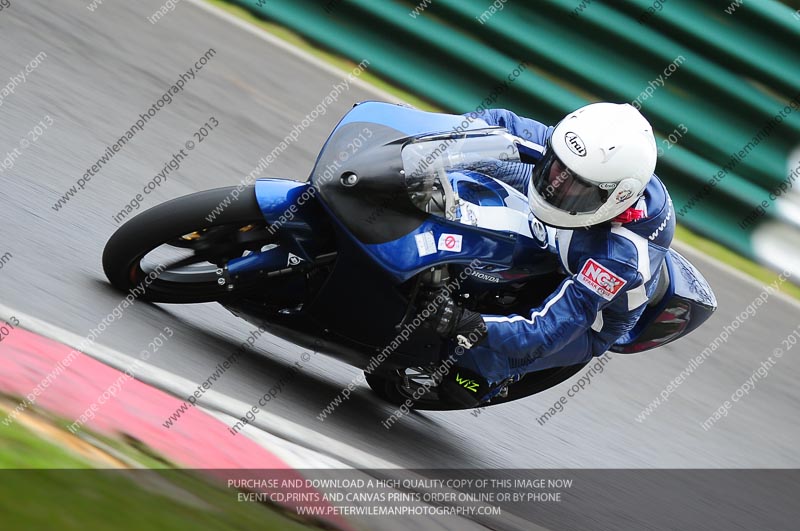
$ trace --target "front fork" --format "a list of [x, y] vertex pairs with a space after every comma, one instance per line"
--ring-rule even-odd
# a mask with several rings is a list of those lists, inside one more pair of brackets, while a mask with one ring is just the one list
[[267, 230], [270, 236], [260, 250], [229, 261], [226, 269], [220, 277], [222, 282], [236, 282], [240, 277], [255, 275], [270, 277], [283, 275], [324, 262], [330, 261], [336, 254], [327, 226], [328, 217], [316, 198], [316, 188], [307, 183], [278, 179], [258, 179], [255, 185], [256, 200], [267, 224]]

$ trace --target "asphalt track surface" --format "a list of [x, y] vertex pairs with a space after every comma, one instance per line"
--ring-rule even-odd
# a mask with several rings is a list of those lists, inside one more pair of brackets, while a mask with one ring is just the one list
[[[38, 122], [51, 116], [53, 124], [0, 175], [0, 252], [14, 255], [0, 270], [1, 303], [83, 336], [89, 333], [121, 300], [106, 284], [100, 261], [103, 245], [118, 226], [112, 219], [211, 116], [221, 123], [158, 190], [145, 197], [143, 208], [195, 191], [237, 183], [345, 77], [242, 30], [186, 1], [155, 26], [146, 20], [162, 3], [156, 1], [106, 2], [90, 13], [84, 0], [16, 2], [0, 13], [0, 87], [43, 50], [48, 56], [0, 106], [0, 155], [14, 150]], [[410, 414], [388, 431], [380, 423], [395, 409], [375, 399], [365, 384], [329, 418], [321, 423], [316, 416], [359, 372], [322, 355], [313, 355], [303, 372], [269, 406], [270, 412], [405, 468], [797, 468], [800, 464], [797, 377], [800, 373], [799, 346], [786, 353], [750, 393], [734, 404], [727, 416], [706, 432], [701, 426], [799, 326], [799, 305], [773, 295], [643, 423], [634, 419], [761, 291], [761, 286], [692, 253], [689, 258], [710, 278], [721, 308], [703, 328], [674, 344], [644, 355], [614, 356], [588, 387], [569, 399], [563, 411], [541, 426], [536, 420], [570, 388], [563, 385], [530, 399], [488, 409], [477, 417], [468, 412]], [[158, 306], [137, 303], [109, 328], [97, 342], [135, 357], [165, 325], [176, 334], [148, 363], [196, 382], [205, 381], [223, 359], [236, 349], [252, 328], [216, 305]], [[214, 390], [251, 405], [297, 360], [302, 351], [277, 338], [263, 337], [256, 342], [257, 352], [228, 371], [214, 386]], [[268, 176], [304, 179], [329, 131], [354, 102], [378, 97], [361, 86], [352, 86], [267, 169]], [[144, 112], [210, 47], [217, 53], [201, 72], [59, 212], [51, 207], [102, 154]]]

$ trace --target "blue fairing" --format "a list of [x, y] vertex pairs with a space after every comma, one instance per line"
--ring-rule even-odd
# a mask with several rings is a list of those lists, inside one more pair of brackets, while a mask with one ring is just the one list
[[[506, 269], [512, 266], [514, 252], [517, 245], [516, 238], [444, 220], [439, 218], [432, 218], [407, 236], [385, 244], [360, 246], [384, 268], [399, 280], [403, 281], [425, 267], [445, 262], [468, 264], [477, 259], [484, 264]], [[266, 221], [282, 227], [311, 228], [310, 220], [304, 215], [309, 199], [315, 195], [313, 187], [306, 183], [279, 179], [261, 179], [256, 182], [255, 190], [257, 201]], [[442, 234], [463, 234], [462, 248], [460, 252], [440, 251], [420, 258], [415, 236], [430, 232], [436, 244]], [[244, 267], [254, 261], [250, 258], [232, 260], [230, 268]], [[495, 189], [485, 188], [492, 197], [499, 197]]]
[[255, 184], [255, 193], [257, 202], [270, 231], [277, 234], [279, 229], [283, 235], [280, 246], [266, 251], [230, 260], [228, 266], [229, 273], [233, 276], [252, 271], [265, 270], [279, 270], [285, 268], [289, 262], [290, 253], [307, 261], [311, 260], [318, 246], [315, 240], [315, 229], [318, 230], [321, 223], [325, 223], [324, 214], [315, 200], [316, 189], [307, 183], [281, 179], [258, 179]]
[[408, 136], [442, 132], [471, 130], [489, 127], [483, 119], [468, 119], [464, 116], [425, 112], [406, 106], [379, 102], [367, 101], [356, 105], [338, 124], [334, 132], [348, 124], [356, 122], [370, 123], [388, 126]]
[[[445, 263], [468, 265], [480, 261], [480, 266], [474, 268], [491, 274], [490, 282], [516, 281], [522, 276], [540, 273], [553, 267], [551, 258], [539, 242], [521, 235], [489, 230], [431, 215], [418, 227], [398, 239], [378, 244], [366, 244], [353, 237], [346, 227], [326, 208], [328, 216], [322, 216], [317, 199], [318, 188], [310, 184], [278, 179], [259, 179], [255, 186], [256, 198], [266, 221], [271, 225], [279, 226], [292, 232], [312, 233], [316, 223], [331, 223], [399, 282], [403, 282], [427, 267]], [[354, 107], [339, 123], [331, 136], [348, 124], [362, 123], [389, 127], [404, 136], [484, 128], [488, 125], [481, 120], [469, 120], [461, 116], [430, 113], [399, 105], [375, 102], [365, 102]], [[482, 174], [469, 172], [453, 175], [453, 185], [466, 201], [483, 206], [505, 208], [509, 192], [494, 180]], [[283, 249], [270, 251], [260, 258], [252, 257], [234, 260], [229, 266], [232, 271], [237, 271], [286, 264], [285, 253], [288, 246], [284, 244]], [[449, 234], [462, 237], [461, 251], [440, 250], [439, 240]], [[429, 254], [419, 249], [418, 236], [434, 244], [434, 250]], [[306, 258], [302, 253], [304, 245], [296, 245], [290, 251]], [[525, 271], [514, 270], [514, 262], [525, 264]]]
[[[519, 280], [519, 271], [514, 270], [514, 263], [526, 264], [529, 274], [540, 272], [529, 268], [540, 262], [542, 270], [552, 269], [550, 255], [534, 240], [517, 234], [501, 233], [431, 216], [429, 220], [407, 235], [391, 242], [372, 245], [356, 244], [399, 282], [407, 280], [426, 267], [446, 263], [473, 265], [476, 270], [489, 271], [499, 282]], [[255, 184], [256, 199], [268, 225], [309, 233], [313, 231], [315, 221], [309, 214], [310, 205], [315, 205], [315, 189], [307, 183], [278, 179], [259, 179]], [[452, 179], [460, 192], [467, 192], [465, 196], [478, 205], [502, 207], [508, 192], [491, 179], [479, 174], [460, 174]], [[287, 250], [286, 246], [261, 255], [232, 260], [229, 265], [230, 270], [237, 273], [246, 270], [285, 267]], [[461, 250], [457, 252], [438, 249], [439, 240], [449, 234], [462, 236]], [[422, 238], [425, 233], [431, 233], [427, 238], [437, 247], [435, 252], [421, 257], [417, 241], [418, 236]], [[302, 245], [290, 250], [304, 258]], [[332, 223], [342, 231], [347, 231], [335, 218]]]
[[[310, 199], [314, 194], [313, 188], [307, 183], [281, 179], [258, 179], [255, 184], [256, 199], [266, 221], [270, 224], [292, 222], [297, 218], [296, 213], [309, 201], [302, 201], [306, 197]], [[295, 208], [291, 209], [293, 204]]]
[[[469, 264], [477, 259], [483, 266], [489, 265], [501, 269], [509, 269], [513, 264], [513, 259], [516, 242], [514, 238], [487, 232], [460, 224], [433, 218], [408, 235], [399, 239], [388, 243], [364, 246], [370, 255], [388, 272], [402, 282], [424, 268], [443, 263]], [[437, 248], [441, 238], [448, 234], [462, 235], [462, 247], [460, 252], [438, 250], [422, 257], [417, 242], [418, 238], [431, 240]]]
[[461, 175], [468, 178], [463, 178], [455, 179], [453, 185], [458, 193], [460, 198], [470, 203], [482, 206], [505, 206], [504, 199], [510, 194], [497, 181], [479, 173], [471, 172], [467, 172]]
[[[477, 260], [481, 262], [484, 271], [489, 270], [501, 282], [505, 280], [504, 271], [509, 280], [520, 277], [512, 275], [515, 261], [532, 264], [532, 254], [546, 254], [540, 243], [520, 235], [487, 230], [435, 216], [430, 217], [401, 237], [390, 241], [373, 244], [363, 242], [356, 238], [351, 238], [361, 249], [399, 282], [407, 280], [425, 268], [438, 264], [451, 263], [467, 265]], [[330, 137], [335, 138], [338, 132], [348, 126], [359, 125], [388, 127], [397, 132], [397, 138], [436, 133], [455, 133], [488, 128], [485, 120], [461, 116], [427, 112], [400, 105], [377, 102], [365, 102], [355, 106], [340, 122]], [[453, 185], [466, 201], [483, 206], [505, 207], [508, 191], [492, 179], [484, 175], [471, 172], [452, 176]], [[439, 238], [448, 234], [462, 237], [461, 251], [456, 252], [439, 249]], [[417, 239], [426, 234], [427, 242], [433, 241], [435, 249], [429, 254], [418, 246], [425, 244]], [[345, 233], [351, 233], [335, 216], [331, 215], [339, 229]], [[545, 260], [547, 269], [553, 267]], [[325, 151], [324, 147], [318, 163]]]

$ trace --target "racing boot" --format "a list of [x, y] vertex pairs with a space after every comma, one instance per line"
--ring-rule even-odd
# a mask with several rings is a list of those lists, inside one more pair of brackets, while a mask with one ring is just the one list
[[441, 399], [446, 403], [463, 408], [473, 408], [478, 406], [482, 402], [484, 397], [491, 392], [493, 388], [485, 378], [469, 369], [457, 366], [453, 366], [450, 370], [444, 377], [438, 388]]

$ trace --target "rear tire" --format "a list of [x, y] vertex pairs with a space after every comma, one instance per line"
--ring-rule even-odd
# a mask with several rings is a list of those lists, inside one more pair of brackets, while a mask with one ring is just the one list
[[[138, 287], [135, 292], [140, 298], [154, 302], [179, 303], [195, 303], [220, 301], [234, 294], [226, 285], [218, 285], [216, 273], [212, 276], [208, 270], [215, 271], [214, 263], [240, 256], [243, 249], [264, 243], [243, 244], [236, 240], [242, 237], [243, 228], [250, 231], [265, 227], [266, 223], [256, 200], [254, 185], [240, 191], [236, 200], [230, 200], [230, 195], [237, 187], [226, 187], [196, 193], [174, 199], [151, 208], [134, 217], [118, 229], [107, 242], [102, 258], [104, 271], [112, 285], [119, 290], [128, 291]], [[142, 261], [147, 254], [163, 245], [192, 250], [195, 256], [212, 256], [202, 270], [196, 267], [194, 271], [185, 265], [179, 275], [166, 271], [148, 285], [148, 274], [154, 269]], [[209, 222], [208, 217], [228, 198], [228, 205]], [[246, 286], [237, 284], [237, 292]], [[228, 251], [232, 256], [223, 256]], [[144, 295], [138, 291], [143, 288]]]
[[[398, 373], [384, 374], [371, 374], [365, 372], [366, 381], [375, 394], [384, 400], [396, 406], [401, 406], [410, 398], [409, 394], [402, 391], [402, 378]], [[454, 404], [443, 401], [436, 396], [435, 398], [421, 399], [414, 401], [411, 409], [419, 410], [442, 411], [463, 409]]]
[[[529, 373], [524, 376], [518, 381], [510, 385], [508, 395], [504, 397], [495, 397], [487, 404], [483, 404], [477, 407], [491, 406], [512, 401], [539, 393], [566, 381], [580, 371], [587, 363], [563, 367], [557, 367]], [[411, 396], [405, 387], [402, 375], [397, 371], [392, 373], [370, 374], [365, 372], [366, 380], [377, 396], [396, 406], [404, 405]], [[473, 409], [459, 406], [443, 400], [436, 393], [433, 387], [429, 397], [414, 401], [410, 409], [438, 411], [466, 409]]]

